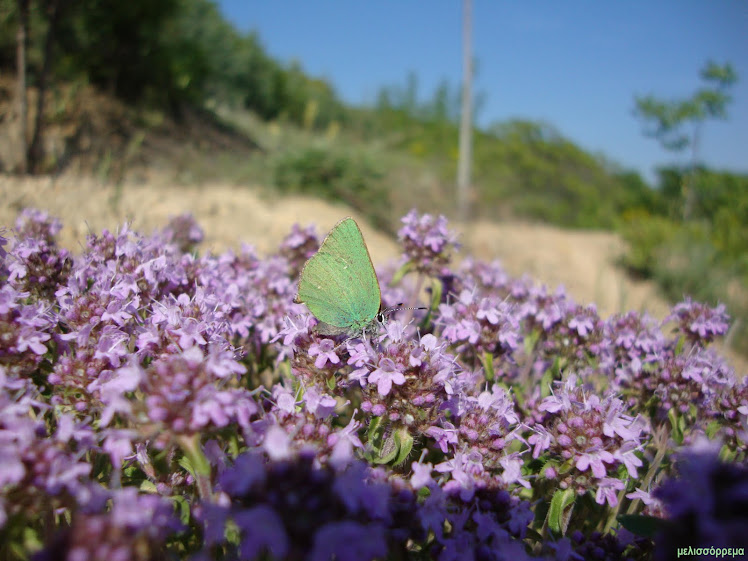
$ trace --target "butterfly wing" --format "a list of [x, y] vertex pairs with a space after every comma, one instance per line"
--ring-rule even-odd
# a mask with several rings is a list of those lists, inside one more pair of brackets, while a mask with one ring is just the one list
[[354, 331], [363, 330], [375, 317], [381, 306], [381, 294], [377, 277], [369, 253], [358, 225], [352, 218], [345, 218], [334, 227], [323, 242], [319, 250], [306, 264], [301, 273], [296, 301], [305, 303], [316, 318], [331, 326]]

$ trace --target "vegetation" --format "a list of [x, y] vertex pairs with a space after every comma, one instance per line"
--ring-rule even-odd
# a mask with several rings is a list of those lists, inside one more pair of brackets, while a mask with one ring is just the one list
[[[0, 560], [69, 560], [426, 561], [473, 560], [564, 561], [582, 559], [657, 561], [686, 557], [734, 557], [745, 552], [748, 473], [748, 387], [711, 347], [729, 329], [725, 310], [689, 300], [677, 304], [663, 323], [634, 310], [602, 319], [593, 307], [576, 304], [562, 291], [546, 291], [528, 277], [511, 277], [499, 264], [473, 259], [453, 264], [456, 236], [445, 218], [410, 211], [402, 220], [399, 269], [381, 273], [384, 307], [407, 301], [416, 307], [357, 331], [355, 311], [336, 306], [340, 321], [356, 331], [329, 336], [313, 315], [337, 299], [335, 281], [309, 297], [322, 307], [295, 303], [297, 275], [320, 246], [313, 227], [292, 229], [276, 251], [262, 259], [251, 250], [202, 253], [203, 230], [190, 215], [180, 215], [149, 236], [130, 230], [93, 232], [75, 257], [57, 244], [62, 223], [45, 212], [27, 208], [18, 215], [11, 239], [0, 238], [0, 482]], [[312, 277], [342, 279], [361, 266], [347, 240], [326, 253], [335, 257]]]
[[[309, 193], [347, 202], [385, 230], [394, 231], [397, 217], [416, 205], [454, 216], [458, 156], [459, 88], [445, 81], [432, 92], [419, 91], [417, 75], [411, 73], [402, 85], [384, 86], [372, 107], [350, 107], [341, 102], [330, 82], [307, 75], [298, 63], [281, 63], [268, 55], [256, 33], [241, 33], [226, 20], [211, 0], [77, 0], [0, 0], [0, 72], [16, 71], [19, 26], [26, 30], [26, 80], [31, 92], [48, 89], [46, 95], [29, 95], [29, 120], [36, 124], [24, 134], [30, 171], [58, 171], [85, 151], [83, 145], [95, 146], [91, 171], [117, 179], [157, 150], [156, 129], [177, 139], [181, 133], [162, 125], [170, 121], [190, 126], [190, 116], [198, 110], [256, 150], [251, 157], [207, 151], [200, 132], [193, 151], [174, 160], [181, 181], [195, 181], [219, 175], [288, 192]], [[691, 149], [689, 165], [661, 169], [656, 187], [651, 187], [637, 174], [581, 149], [548, 123], [517, 120], [474, 129], [472, 214], [489, 219], [516, 217], [541, 220], [568, 227], [620, 229], [632, 247], [625, 264], [635, 273], [656, 278], [668, 296], [677, 300], [686, 294], [712, 302], [725, 301], [732, 315], [748, 324], [748, 257], [748, 177], [709, 169], [698, 163], [699, 132], [709, 118], [726, 118], [730, 87], [738, 79], [731, 66], [709, 62], [702, 71], [704, 86], [688, 98], [665, 102], [652, 95], [636, 97], [636, 108], [648, 134], [676, 152]], [[73, 108], [76, 97], [90, 105], [90, 89], [115, 95], [127, 108], [104, 121], [110, 135], [86, 140], [93, 116]], [[68, 153], [50, 154], [50, 142], [40, 142], [46, 127], [68, 122], [73, 132], [62, 142]], [[4, 172], [26, 168], [4, 152], [0, 141], [0, 167]], [[14, 93], [0, 84], [0, 104], [7, 108]], [[475, 113], [480, 113], [481, 99], [477, 95]]]
[[748, 177], [709, 169], [699, 163], [700, 136], [706, 119], [725, 119], [730, 101], [729, 89], [737, 80], [737, 75], [730, 64], [719, 65], [710, 60], [701, 71], [702, 87], [688, 97], [666, 101], [651, 95], [635, 98], [636, 113], [645, 125], [644, 132], [670, 151], [682, 152], [690, 148], [690, 162], [685, 166], [659, 169], [658, 188], [653, 192], [660, 201], [644, 210], [627, 214], [623, 231], [632, 248], [625, 261], [633, 270], [656, 279], [671, 300], [676, 300], [686, 294], [704, 301], [725, 302], [736, 319], [733, 335], [743, 346], [748, 342], [748, 183]]
[[[656, 279], [668, 298], [674, 301], [686, 295], [711, 303], [724, 302], [736, 320], [732, 336], [739, 349], [748, 339], [748, 235], [748, 177], [699, 167], [694, 169], [662, 168], [659, 172], [658, 202], [647, 209], [640, 209], [623, 214], [625, 221], [621, 230], [631, 247], [624, 263], [638, 274]], [[684, 220], [681, 213], [687, 196], [690, 200], [689, 220]], [[691, 187], [685, 193], [682, 186], [687, 181]]]

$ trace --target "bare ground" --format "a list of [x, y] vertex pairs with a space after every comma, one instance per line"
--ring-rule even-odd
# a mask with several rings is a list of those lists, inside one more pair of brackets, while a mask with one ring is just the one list
[[[344, 205], [335, 205], [315, 199], [296, 197], [271, 198], [261, 196], [258, 188], [217, 183], [198, 186], [179, 186], [152, 176], [145, 184], [126, 183], [119, 186], [104, 185], [92, 178], [68, 175], [56, 178], [22, 178], [0, 175], [0, 226], [12, 227], [19, 210], [25, 207], [35, 207], [47, 210], [64, 221], [61, 243], [74, 251], [81, 247], [89, 231], [97, 232], [104, 228], [115, 229], [126, 220], [131, 221], [134, 229], [146, 232], [163, 227], [170, 217], [185, 212], [191, 212], [205, 231], [207, 237], [202, 248], [219, 251], [245, 242], [254, 245], [263, 255], [273, 251], [295, 223], [318, 225], [318, 233], [325, 233], [342, 217], [353, 215], [360, 223], [375, 264], [381, 264], [397, 256], [397, 245], [393, 239], [376, 231], [361, 217]], [[450, 224], [459, 232], [464, 254], [487, 260], [499, 259], [510, 274], [519, 276], [525, 273], [552, 288], [562, 284], [576, 301], [585, 304], [594, 302], [602, 316], [625, 310], [647, 311], [661, 320], [670, 308], [658, 295], [654, 284], [631, 279], [615, 264], [625, 245], [617, 235], [607, 232], [573, 231], [544, 225], [514, 222], [496, 224], [478, 221], [468, 225]], [[746, 360], [731, 353], [725, 353], [740, 373], [748, 371]]]

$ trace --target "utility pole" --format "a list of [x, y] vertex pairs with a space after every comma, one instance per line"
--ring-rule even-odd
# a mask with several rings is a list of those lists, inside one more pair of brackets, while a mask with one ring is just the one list
[[470, 211], [471, 171], [472, 157], [472, 115], [473, 111], [472, 102], [472, 85], [473, 65], [471, 44], [472, 40], [472, 0], [463, 0], [463, 78], [461, 108], [461, 116], [459, 136], [459, 149], [457, 179], [457, 197], [459, 218], [463, 223], [467, 221]]
[[28, 160], [27, 156], [28, 144], [28, 129], [27, 125], [28, 111], [26, 92], [27, 88], [26, 69], [29, 17], [29, 0], [18, 0], [17, 4], [18, 8], [19, 19], [16, 38], [17, 60], [17, 97], [19, 122], [18, 143], [20, 150], [18, 166], [18, 171], [22, 174], [26, 174], [28, 170]]

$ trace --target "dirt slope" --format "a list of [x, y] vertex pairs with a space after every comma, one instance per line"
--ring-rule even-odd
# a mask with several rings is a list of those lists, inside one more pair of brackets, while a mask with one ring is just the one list
[[[237, 186], [217, 183], [198, 186], [177, 186], [155, 178], [144, 184], [102, 185], [94, 179], [65, 176], [58, 178], [18, 178], [0, 175], [0, 226], [12, 227], [18, 210], [29, 206], [46, 209], [63, 220], [62, 244], [74, 250], [82, 244], [88, 231], [99, 231], [104, 228], [115, 229], [126, 220], [130, 220], [135, 229], [148, 232], [165, 225], [169, 217], [187, 211], [193, 214], [207, 234], [203, 248], [219, 251], [247, 241], [263, 253], [272, 252], [294, 223], [317, 224], [319, 233], [325, 233], [342, 217], [352, 215], [360, 222], [375, 264], [381, 264], [397, 256], [397, 247], [394, 240], [376, 231], [347, 207], [307, 198], [263, 198], [250, 186]], [[518, 276], [526, 273], [553, 289], [561, 283], [580, 304], [595, 302], [602, 316], [623, 310], [646, 310], [659, 319], [666, 315], [669, 306], [657, 295], [653, 284], [631, 280], [616, 265], [616, 259], [623, 250], [623, 243], [614, 233], [570, 231], [542, 225], [512, 222], [500, 224], [476, 222], [465, 226], [451, 224], [460, 234], [464, 254], [487, 260], [499, 258], [509, 273]], [[745, 371], [745, 362], [733, 356], [732, 360], [740, 371]]]

